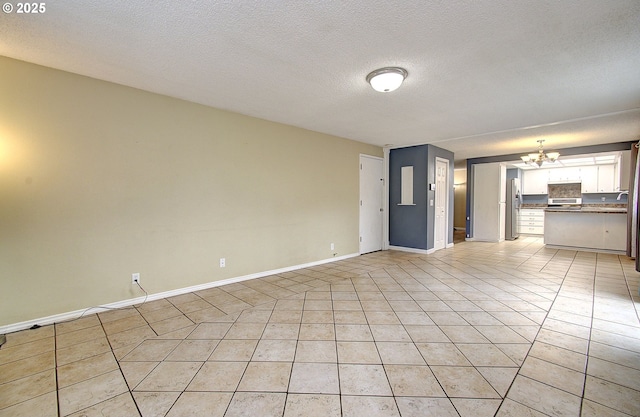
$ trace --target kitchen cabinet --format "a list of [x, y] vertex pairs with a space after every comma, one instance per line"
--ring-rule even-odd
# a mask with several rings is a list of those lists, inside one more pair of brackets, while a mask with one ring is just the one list
[[562, 168], [553, 168], [549, 169], [549, 181], [554, 182], [579, 182], [581, 179], [581, 171], [580, 167], [564, 167]]
[[602, 165], [587, 167], [582, 167], [583, 174], [582, 183], [582, 193], [609, 193], [618, 192], [620, 189], [620, 175], [619, 164], [612, 164], [608, 165]]
[[616, 187], [616, 172], [615, 165], [599, 165], [598, 168], [598, 192], [614, 192], [619, 191], [619, 179], [618, 182], [618, 187]]
[[470, 240], [497, 242], [505, 240], [506, 198], [506, 165], [501, 163], [473, 164], [473, 198], [472, 227], [473, 234]]
[[586, 166], [582, 168], [581, 187], [582, 193], [593, 193], [597, 192], [598, 186], [598, 166]]
[[521, 234], [542, 235], [544, 234], [544, 208], [520, 208], [519, 225], [519, 230]]
[[523, 171], [523, 176], [522, 193], [525, 195], [544, 194], [548, 193], [547, 189], [547, 185], [549, 181], [549, 169], [543, 169], [537, 168], [539, 169], [527, 170]]
[[617, 251], [626, 251], [627, 226], [627, 213], [601, 213], [574, 211], [546, 211], [545, 216], [545, 224], [544, 243], [550, 245]]
[[523, 178], [522, 195], [539, 195], [548, 193], [547, 184], [556, 182], [561, 183], [580, 182], [582, 193], [611, 193], [620, 191], [621, 178], [621, 168], [619, 163], [614, 164], [556, 168], [525, 170], [523, 173]]

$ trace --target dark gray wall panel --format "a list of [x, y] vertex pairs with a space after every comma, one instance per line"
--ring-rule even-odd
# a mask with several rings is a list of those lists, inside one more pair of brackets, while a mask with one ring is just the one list
[[[426, 213], [427, 205], [427, 145], [417, 146], [390, 150], [389, 159], [389, 235], [390, 245], [427, 250], [427, 217]], [[414, 166], [414, 200], [415, 206], [398, 206], [401, 200], [401, 170], [402, 166]]]

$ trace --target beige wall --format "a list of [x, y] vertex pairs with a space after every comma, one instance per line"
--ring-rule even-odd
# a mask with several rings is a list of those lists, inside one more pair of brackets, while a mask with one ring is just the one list
[[[139, 272], [146, 291], [154, 293], [331, 258], [330, 243], [334, 243], [338, 256], [358, 252], [358, 154], [382, 155], [381, 148], [228, 112], [101, 81], [0, 57], [0, 293], [0, 326], [141, 296], [131, 284], [131, 273]], [[217, 264], [225, 256], [227, 265], [223, 270]]]

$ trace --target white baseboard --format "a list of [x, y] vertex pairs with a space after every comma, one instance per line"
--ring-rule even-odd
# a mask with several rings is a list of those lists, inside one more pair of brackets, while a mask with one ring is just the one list
[[421, 254], [430, 254], [429, 250], [413, 248], [397, 246], [390, 245], [389, 248], [391, 250], [401, 251], [405, 252]]
[[[423, 254], [432, 254], [436, 252], [436, 249], [433, 248], [425, 250], [423, 249], [419, 249], [406, 247], [396, 246], [389, 246], [389, 250], [394, 250], [412, 253]], [[455, 245], [452, 243], [447, 243], [445, 247], [446, 249], [451, 248]]]
[[[343, 260], [359, 256], [361, 256], [357, 253], [345, 255], [293, 266], [236, 277], [183, 288], [153, 294], [149, 294], [146, 298], [146, 303], [147, 302], [211, 288], [268, 276]], [[27, 329], [35, 325], [41, 326], [48, 325], [78, 318], [83, 315], [98, 313], [142, 303], [146, 297], [143, 296], [107, 304], [49, 316], [8, 325], [0, 326], [0, 334], [5, 334], [22, 330]]]
[[545, 244], [545, 248], [563, 250], [575, 251], [586, 252], [591, 252], [609, 254], [622, 255], [626, 255], [626, 251], [618, 250], [597, 249], [580, 247], [568, 246], [555, 245]]

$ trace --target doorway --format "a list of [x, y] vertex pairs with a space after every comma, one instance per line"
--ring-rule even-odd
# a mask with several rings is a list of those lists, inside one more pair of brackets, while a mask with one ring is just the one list
[[449, 189], [448, 182], [449, 162], [448, 160], [436, 157], [435, 200], [434, 244], [434, 250], [444, 249], [446, 245], [448, 233], [448, 211]]
[[383, 207], [384, 185], [383, 159], [365, 155], [360, 155], [360, 200], [359, 229], [360, 233], [359, 252], [363, 254], [372, 252], [382, 250], [383, 234]]

